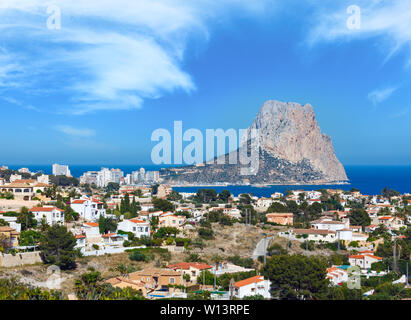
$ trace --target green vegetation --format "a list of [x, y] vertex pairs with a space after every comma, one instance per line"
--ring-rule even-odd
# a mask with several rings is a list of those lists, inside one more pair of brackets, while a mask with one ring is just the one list
[[73, 269], [76, 267], [75, 258], [75, 252], [74, 248], [76, 244], [76, 240], [71, 232], [67, 231], [67, 227], [56, 225], [55, 226], [49, 227], [45, 234], [41, 239], [39, 248], [41, 251], [41, 256], [44, 263], [49, 264], [56, 265], [62, 269], [62, 270]]
[[318, 257], [308, 257], [300, 255], [279, 255], [267, 259], [267, 264], [263, 267], [262, 274], [269, 279], [272, 283], [271, 289], [274, 296], [283, 299], [325, 299], [328, 286], [328, 281], [326, 277], [327, 262], [323, 259]]
[[63, 298], [61, 292], [57, 291], [46, 291], [30, 286], [25, 285], [18, 282], [14, 277], [10, 279], [0, 279], [0, 300], [62, 300]]

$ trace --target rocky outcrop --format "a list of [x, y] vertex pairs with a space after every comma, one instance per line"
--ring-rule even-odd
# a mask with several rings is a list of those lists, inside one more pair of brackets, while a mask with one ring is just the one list
[[302, 105], [295, 103], [286, 103], [272, 100], [266, 102], [262, 107], [250, 129], [257, 129], [259, 133], [261, 149], [273, 156], [282, 159], [295, 163], [305, 160], [309, 161], [314, 169], [322, 173], [324, 180], [335, 181], [341, 181], [348, 180], [344, 168], [336, 156], [334, 150], [330, 137], [322, 133], [316, 120], [313, 108], [310, 104]]
[[257, 174], [244, 176], [239, 170], [244, 167], [238, 160], [238, 164], [229, 164], [229, 155], [222, 156], [225, 160], [225, 164], [209, 164], [205, 163], [200, 165], [181, 168], [170, 168], [161, 171], [161, 175], [164, 180], [173, 184], [212, 184], [219, 183], [242, 184], [305, 184], [340, 183], [348, 180], [343, 166], [336, 157], [330, 137], [322, 133], [315, 118], [313, 107], [309, 104], [302, 106], [296, 103], [287, 103], [271, 100], [264, 104], [248, 131], [250, 133], [252, 129], [257, 129], [260, 147], [258, 151], [259, 161]]

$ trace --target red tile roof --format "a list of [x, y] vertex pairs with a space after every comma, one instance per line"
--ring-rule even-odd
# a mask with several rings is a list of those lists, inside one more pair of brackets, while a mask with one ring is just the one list
[[70, 203], [72, 204], [82, 204], [88, 200], [75, 200]]
[[50, 212], [54, 210], [61, 211], [59, 212], [63, 212], [65, 211], [56, 207], [34, 207], [29, 210], [32, 212]]
[[100, 225], [98, 223], [92, 222], [85, 222], [84, 224], [89, 226], [92, 227], [97, 227]]
[[255, 276], [253, 277], [239, 281], [234, 283], [234, 286], [238, 288], [254, 283], [256, 283], [264, 281], [264, 280], [263, 276]]
[[117, 234], [115, 233], [108, 233], [110, 234], [106, 234], [102, 235], [102, 238], [107, 238], [115, 236], [117, 236]]
[[147, 222], [143, 220], [133, 219], [128, 220], [130, 221], [137, 224], [147, 223]]
[[204, 263], [192, 262], [180, 262], [180, 263], [168, 265], [167, 268], [176, 269], [190, 270], [190, 267], [201, 270], [205, 269], [209, 269], [213, 267], [209, 265]]

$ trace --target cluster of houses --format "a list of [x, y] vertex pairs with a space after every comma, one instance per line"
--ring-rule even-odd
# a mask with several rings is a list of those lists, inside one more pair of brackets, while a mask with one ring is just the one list
[[[164, 268], [149, 268], [122, 276], [111, 278], [105, 281], [115, 287], [122, 288], [129, 287], [141, 292], [143, 296], [150, 299], [167, 298], [187, 298], [187, 293], [182, 287], [188, 287], [211, 291], [216, 288], [212, 286], [202, 284], [197, 280], [202, 278], [202, 276], [206, 270], [216, 275], [226, 273], [245, 271], [251, 270], [232, 265], [226, 262], [222, 263], [214, 267], [205, 263], [191, 262], [179, 262], [181, 263], [171, 264]], [[231, 297], [242, 298], [249, 296], [260, 295], [267, 299], [271, 299], [270, 288], [271, 284], [269, 280], [265, 280], [263, 276], [258, 275], [233, 283], [230, 287], [229, 292], [220, 292], [225, 298]], [[240, 271], [236, 270], [240, 268]]]

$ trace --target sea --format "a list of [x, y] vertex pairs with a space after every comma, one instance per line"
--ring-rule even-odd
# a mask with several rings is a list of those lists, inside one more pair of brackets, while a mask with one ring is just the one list
[[[186, 192], [193, 193], [205, 188], [212, 188], [219, 192], [226, 189], [236, 196], [242, 193], [249, 193], [259, 197], [267, 197], [276, 192], [280, 192], [284, 193], [288, 190], [303, 190], [334, 189], [350, 190], [352, 187], [360, 190], [362, 194], [371, 195], [380, 194], [383, 188], [387, 187], [403, 193], [411, 193], [411, 166], [345, 166], [346, 171], [349, 179], [349, 184], [329, 185], [283, 185], [263, 187], [258, 186], [239, 186], [235, 185], [231, 186], [193, 187], [173, 187], [173, 189], [179, 192]], [[102, 167], [109, 168], [120, 168], [126, 175], [143, 167], [147, 171], [159, 170], [166, 166], [148, 165], [69, 165], [71, 173], [74, 177], [80, 177], [84, 172], [91, 171], [99, 171]], [[8, 165], [9, 168], [15, 170], [24, 167], [28, 168], [32, 172], [36, 172], [40, 171], [47, 175], [52, 173], [52, 165]]]

